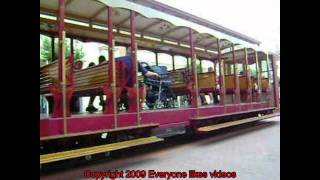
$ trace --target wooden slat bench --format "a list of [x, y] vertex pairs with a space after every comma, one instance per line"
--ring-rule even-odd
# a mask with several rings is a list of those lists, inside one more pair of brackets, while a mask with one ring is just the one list
[[[225, 85], [227, 94], [233, 94], [235, 89], [235, 86], [234, 75], [226, 75], [225, 78]], [[249, 89], [248, 80], [246, 76], [240, 76], [239, 79], [240, 92], [244, 94], [244, 93], [248, 93]], [[262, 79], [261, 80], [261, 84], [262, 92], [267, 92], [269, 88], [269, 80], [266, 78]], [[254, 84], [257, 83], [257, 79], [253, 77], [251, 77], [252, 91], [254, 91]]]
[[[92, 96], [97, 95], [108, 94], [111, 98], [112, 93], [109, 81], [108, 72], [109, 69], [108, 62], [104, 62], [98, 65], [84, 69], [73, 69], [71, 72], [71, 65], [73, 61], [71, 57], [67, 61], [66, 65], [67, 87], [67, 99], [68, 103], [70, 103], [71, 96]], [[53, 96], [54, 100], [53, 117], [61, 117], [61, 90], [58, 79], [58, 62], [54, 62], [40, 68], [40, 94], [47, 96]], [[126, 85], [127, 82], [124, 71], [125, 66], [123, 62], [119, 61], [116, 61], [116, 76], [117, 96], [119, 96], [122, 90]], [[67, 104], [67, 108], [69, 108], [70, 104]], [[66, 110], [69, 112], [69, 109]]]
[[[171, 87], [173, 91], [176, 95], [181, 95], [186, 94], [190, 92], [189, 88], [190, 84], [190, 73], [187, 72], [187, 69], [180, 69], [173, 71], [169, 72], [170, 79], [172, 80], [172, 85]], [[209, 92], [212, 92], [216, 93], [216, 83], [217, 85], [216, 78], [216, 73], [214, 72], [209, 72], [205, 73], [198, 73], [198, 84], [199, 92], [203, 92], [205, 93]]]
[[[73, 69], [71, 73], [70, 58], [66, 66], [67, 76], [67, 81], [68, 100], [71, 96], [75, 97], [86, 96], [91, 96], [112, 94], [110, 87], [107, 93], [105, 87], [110, 86], [108, 74], [108, 62], [104, 62], [98, 65], [97, 65], [83, 69]], [[58, 96], [61, 100], [61, 91], [58, 79], [58, 62], [54, 62], [40, 68], [40, 94], [44, 95], [47, 97], [54, 96], [54, 89], [56, 92], [56, 99], [53, 101], [59, 101]], [[190, 77], [185, 69], [182, 69], [170, 72], [169, 71], [169, 75], [173, 81], [172, 88], [175, 94], [186, 94], [190, 93], [190, 82], [187, 77]], [[206, 73], [202, 73], [198, 74], [199, 92], [215, 92], [216, 82], [216, 76], [215, 72], [210, 72]], [[117, 91], [117, 96], [120, 96], [120, 92], [126, 85], [128, 78], [123, 76], [125, 76], [124, 69], [124, 65], [119, 63], [116, 60], [116, 75], [117, 79], [116, 82], [118, 90]], [[59, 107], [54, 107], [54, 109], [61, 109], [61, 103]], [[137, 79], [143, 80], [142, 75]], [[143, 90], [140, 92], [142, 98]], [[132, 90], [128, 92], [132, 94]], [[68, 108], [71, 105], [67, 104]], [[73, 65], [74, 68], [78, 66]], [[60, 116], [59, 112], [58, 115], [53, 116]], [[61, 113], [61, 110], [58, 111]]]

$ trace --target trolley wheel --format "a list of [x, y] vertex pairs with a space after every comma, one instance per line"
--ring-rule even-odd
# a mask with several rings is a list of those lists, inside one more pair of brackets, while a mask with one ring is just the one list
[[108, 151], [109, 152], [105, 152], [104, 155], [104, 156], [108, 158], [108, 156], [109, 158], [111, 153]]
[[195, 130], [191, 127], [189, 126], [185, 128], [185, 134], [190, 135], [194, 135], [195, 134]]
[[88, 162], [89, 161], [92, 159], [92, 156], [90, 155], [86, 155], [85, 158]]

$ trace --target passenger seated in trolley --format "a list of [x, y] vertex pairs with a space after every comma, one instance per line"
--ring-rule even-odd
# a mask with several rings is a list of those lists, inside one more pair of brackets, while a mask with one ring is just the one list
[[[132, 76], [130, 76], [131, 72], [132, 65], [131, 52], [131, 48], [129, 47], [126, 52], [126, 56], [122, 57], [116, 58], [116, 61], [120, 60], [124, 62], [125, 62], [126, 66], [127, 66], [127, 70], [126, 74], [128, 75], [128, 81], [127, 86], [131, 87], [133, 86], [132, 81]], [[138, 72], [141, 72], [143, 76], [149, 77], [154, 76], [160, 76], [157, 73], [149, 71], [144, 68], [138, 60]]]
[[[122, 61], [126, 64], [127, 68], [127, 71], [125, 72], [128, 78], [127, 85], [129, 87], [133, 87], [132, 76], [130, 75], [131, 73], [132, 64], [131, 57], [131, 48], [129, 47], [126, 52], [126, 55], [115, 59], [117, 61], [121, 60]], [[141, 72], [143, 76], [149, 77], [154, 76], [159, 76], [158, 74], [147, 70], [141, 65], [139, 61], [138, 62], [138, 72]], [[86, 111], [92, 113], [98, 110], [98, 109], [94, 107], [93, 103], [95, 98], [95, 96], [91, 96], [90, 98], [88, 108], [87, 106]], [[100, 101], [99, 105], [100, 105], [104, 108], [105, 101], [104, 100], [102, 95], [100, 95]], [[125, 91], [121, 94], [126, 96], [122, 96], [120, 97], [125, 97], [125, 99], [121, 98], [120, 101], [120, 103], [127, 100], [126, 98], [128, 98], [126, 94], [127, 92]], [[100, 56], [99, 59], [99, 64], [100, 64], [106, 60], [104, 56]], [[90, 62], [89, 67], [96, 65], [91, 63]], [[139, 87], [142, 87], [142, 83], [139, 83]]]
[[[88, 108], [87, 106], [86, 111], [90, 112], [94, 112], [98, 110], [93, 104], [96, 96], [90, 96], [89, 102], [88, 104]], [[104, 109], [104, 105], [105, 103], [103, 97], [103, 95], [100, 95], [99, 97], [100, 101], [99, 105], [103, 107]], [[100, 55], [98, 60], [99, 64], [100, 64], [106, 61], [106, 58], [102, 55]], [[95, 66], [95, 63], [94, 62], [90, 62], [88, 66], [89, 67]]]

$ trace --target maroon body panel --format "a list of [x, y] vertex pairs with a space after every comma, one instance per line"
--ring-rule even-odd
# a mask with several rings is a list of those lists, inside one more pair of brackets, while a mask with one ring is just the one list
[[[153, 124], [155, 123], [159, 124], [159, 127], [166, 128], [180, 126], [189, 126], [191, 118], [196, 117], [196, 108], [179, 108], [175, 109], [151, 110], [141, 112], [141, 125]], [[68, 124], [68, 133], [79, 133], [91, 131], [107, 130], [114, 129], [114, 124], [113, 115], [103, 114], [99, 114], [95, 115], [74, 115], [67, 118]], [[210, 116], [217, 115], [222, 115], [226, 113], [234, 113], [243, 111], [243, 112], [252, 110], [265, 108], [269, 107], [268, 102], [264, 102], [258, 103], [256, 102], [251, 104], [229, 104], [225, 106], [218, 105], [204, 106], [199, 107], [198, 112], [200, 117]], [[40, 137], [46, 137], [58, 135], [63, 135], [63, 118], [44, 118], [40, 120]], [[133, 126], [137, 126], [136, 113], [118, 113], [118, 128]]]

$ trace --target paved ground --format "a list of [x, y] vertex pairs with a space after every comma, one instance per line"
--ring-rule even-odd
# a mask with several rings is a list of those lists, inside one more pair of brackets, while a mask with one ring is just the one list
[[[108, 170], [147, 170], [153, 169], [157, 171], [188, 171], [194, 169], [200, 171], [211, 171], [215, 170], [234, 171], [238, 174], [236, 179], [243, 180], [276, 180], [280, 179], [280, 126], [279, 117], [275, 117], [267, 120], [256, 126], [247, 126], [235, 129], [195, 138], [191, 137], [175, 137], [162, 144], [144, 146], [140, 148], [126, 153], [123, 157], [115, 158], [111, 160], [100, 160], [97, 162], [87, 163], [83, 165], [69, 167], [65, 167], [64, 170], [57, 170], [42, 175], [40, 179], [82, 179], [85, 170], [105, 171]], [[191, 138], [187, 141], [184, 139]]]

